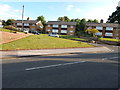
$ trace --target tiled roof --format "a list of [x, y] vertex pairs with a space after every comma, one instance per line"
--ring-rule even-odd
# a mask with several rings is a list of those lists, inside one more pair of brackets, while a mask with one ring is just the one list
[[[37, 20], [23, 20], [23, 23], [33, 23], [34, 24], [38, 22]], [[12, 23], [22, 23], [22, 20], [16, 20]]]
[[51, 24], [62, 25], [76, 25], [78, 23], [76, 22], [69, 22], [57, 21], [48, 21], [47, 24]]
[[87, 23], [86, 26], [91, 26], [104, 27], [120, 27], [120, 24], [110, 23]]

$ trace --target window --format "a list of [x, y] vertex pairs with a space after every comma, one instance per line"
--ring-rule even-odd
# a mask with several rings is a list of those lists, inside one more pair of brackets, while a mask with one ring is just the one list
[[24, 28], [25, 31], [29, 31], [29, 28]]
[[88, 29], [92, 29], [92, 27], [88, 27]]
[[22, 30], [22, 28], [17, 28], [20, 30]]
[[32, 24], [32, 26], [35, 26], [35, 24]]
[[67, 25], [61, 25], [61, 28], [67, 28]]
[[58, 29], [52, 29], [53, 34], [54, 33], [58, 33]]
[[50, 29], [46, 30], [49, 31], [50, 31]]
[[73, 33], [73, 31], [69, 31], [72, 33]]
[[58, 25], [53, 25], [53, 27], [58, 27]]
[[47, 26], [50, 27], [50, 25]]
[[67, 33], [67, 30], [61, 30], [61, 33]]
[[94, 35], [102, 36], [102, 32], [99, 32]]
[[35, 28], [32, 28], [32, 30], [35, 30]]
[[71, 28], [75, 27], [71, 25], [70, 28]]
[[29, 24], [28, 23], [24, 23], [24, 26], [29, 26]]
[[96, 27], [97, 30], [103, 30], [103, 27]]
[[17, 25], [22, 25], [22, 23], [17, 23]]
[[112, 32], [113, 28], [114, 27], [106, 27], [106, 30], [111, 30]]
[[105, 36], [111, 36], [112, 38], [113, 34], [114, 33], [105, 33]]

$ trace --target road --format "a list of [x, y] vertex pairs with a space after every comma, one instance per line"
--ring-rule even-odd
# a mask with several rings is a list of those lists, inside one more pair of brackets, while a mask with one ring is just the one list
[[4, 59], [2, 63], [2, 76], [3, 74], [2, 80], [2, 84], [3, 88], [116, 88], [120, 87], [119, 81], [118, 76], [119, 78], [118, 71], [119, 63], [118, 50], [117, 52], [118, 47], [112, 46], [106, 46], [108, 45], [105, 46], [109, 48], [113, 51], [112, 52], [104, 53], [98, 53], [94, 52], [88, 53], [80, 53], [68, 54], [62, 55], [64, 54], [59, 55], [43, 56], [22, 57], [11, 59]]

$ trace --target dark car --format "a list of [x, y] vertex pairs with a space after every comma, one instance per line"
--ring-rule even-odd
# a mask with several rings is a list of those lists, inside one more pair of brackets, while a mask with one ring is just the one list
[[39, 35], [40, 33], [36, 31], [35, 31], [31, 32], [31, 33]]

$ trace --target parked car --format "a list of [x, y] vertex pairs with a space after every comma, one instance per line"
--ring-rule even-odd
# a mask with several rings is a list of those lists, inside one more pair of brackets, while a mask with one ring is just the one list
[[59, 38], [59, 35], [58, 34], [50, 33], [52, 34], [48, 34], [48, 36], [57, 37]]
[[28, 30], [24, 30], [24, 33], [28, 34], [26, 33], [30, 32]]
[[31, 33], [39, 35], [40, 33], [36, 31], [32, 31]]

